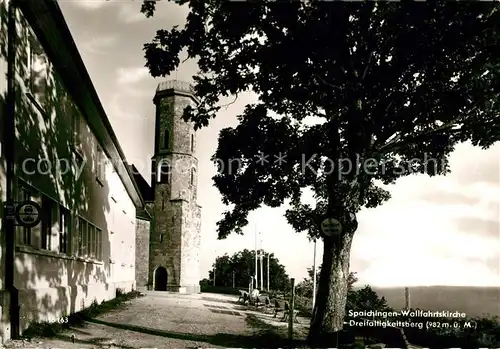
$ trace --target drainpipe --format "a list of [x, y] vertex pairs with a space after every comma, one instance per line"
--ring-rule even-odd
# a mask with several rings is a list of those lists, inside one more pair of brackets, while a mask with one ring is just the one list
[[[8, 37], [7, 60], [7, 87], [6, 110], [4, 122], [6, 169], [6, 202], [10, 204], [14, 204], [15, 158], [15, 69], [16, 39], [16, 17], [15, 0], [10, 0], [8, 4]], [[5, 246], [6, 250], [5, 269], [5, 288], [8, 292], [10, 296], [10, 309], [11, 339], [19, 339], [19, 302], [18, 291], [14, 284], [15, 262], [15, 223], [14, 219], [4, 220], [5, 226]]]

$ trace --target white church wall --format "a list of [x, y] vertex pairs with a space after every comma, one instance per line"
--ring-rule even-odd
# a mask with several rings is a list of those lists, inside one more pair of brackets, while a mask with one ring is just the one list
[[[78, 107], [74, 103], [57, 73], [57, 69], [28, 37], [37, 38], [25, 20], [19, 15], [18, 32], [20, 36], [16, 74], [19, 92], [16, 102], [16, 138], [17, 174], [18, 180], [15, 184], [16, 201], [32, 200], [38, 202], [46, 213], [42, 222], [32, 228], [16, 227], [15, 285], [19, 290], [21, 330], [25, 329], [33, 322], [52, 321], [87, 307], [94, 301], [101, 302], [115, 297], [117, 287], [126, 292], [135, 288], [135, 206], [110, 158], [105, 144], [101, 144]], [[0, 131], [0, 207], [5, 199], [5, 168], [3, 146], [3, 135]], [[3, 341], [9, 338], [7, 317], [1, 316], [3, 321], [0, 325], [0, 336]], [[3, 117], [6, 84], [0, 83], [0, 123]], [[8, 295], [0, 290], [0, 315], [6, 311], [8, 304]], [[6, 65], [5, 58], [0, 56], [0, 82], [4, 81]], [[44, 90], [37, 89], [32, 77], [43, 80]], [[4, 267], [0, 272], [0, 289], [4, 289]], [[5, 248], [2, 244], [0, 251], [3, 267]], [[41, 66], [32, 65], [34, 58], [42, 60]], [[0, 12], [5, 11], [5, 1], [0, 0]], [[44, 77], [36, 74], [42, 71], [50, 72]], [[0, 210], [0, 224], [4, 213]]]
[[[5, 157], [4, 134], [3, 127], [0, 127], [0, 232], [4, 232], [4, 225], [3, 218], [4, 214], [3, 209], [3, 205], [6, 199]], [[5, 268], [1, 268], [0, 271], [0, 344], [5, 336], [3, 334], [9, 330], [10, 326], [6, 314], [8, 311], [9, 304], [8, 299], [8, 294], [2, 291], [5, 287], [5, 276], [3, 270]], [[0, 50], [0, 125], [4, 125], [5, 101], [7, 89], [7, 82], [6, 78], [7, 70], [7, 62], [6, 58]], [[1, 266], [5, 265], [5, 246], [0, 243], [0, 264]], [[5, 26], [5, 15], [0, 15], [0, 27], [3, 33]], [[4, 0], [0, 0], [0, 14], [4, 14], [6, 9]]]

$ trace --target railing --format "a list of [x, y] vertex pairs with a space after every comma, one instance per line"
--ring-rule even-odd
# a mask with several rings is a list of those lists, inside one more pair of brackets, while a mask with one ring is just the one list
[[172, 89], [189, 93], [194, 93], [193, 86], [189, 83], [185, 81], [175, 80], [166, 80], [160, 82], [156, 90], [157, 92]]

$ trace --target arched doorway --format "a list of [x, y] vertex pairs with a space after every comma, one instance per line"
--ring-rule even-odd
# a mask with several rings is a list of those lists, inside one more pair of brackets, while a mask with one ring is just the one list
[[154, 277], [154, 290], [157, 291], [167, 291], [168, 274], [165, 268], [160, 266], [155, 270]]

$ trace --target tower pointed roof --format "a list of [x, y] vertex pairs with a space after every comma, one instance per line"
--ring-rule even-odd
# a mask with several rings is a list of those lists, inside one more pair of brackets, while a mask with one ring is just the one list
[[199, 99], [195, 96], [195, 92], [193, 86], [189, 82], [178, 80], [164, 80], [160, 81], [157, 87], [154, 99], [152, 100], [156, 103], [159, 98], [175, 95], [180, 95], [188, 97], [191, 97], [196, 104], [199, 104]]

